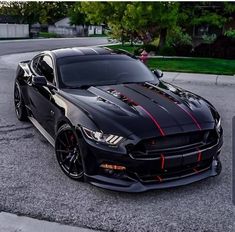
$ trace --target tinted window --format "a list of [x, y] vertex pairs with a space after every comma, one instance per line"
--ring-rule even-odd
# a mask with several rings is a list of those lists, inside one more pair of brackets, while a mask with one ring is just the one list
[[148, 81], [150, 82], [157, 81], [155, 77], [152, 73], [143, 63], [139, 61], [126, 56], [120, 55], [102, 55], [104, 56], [86, 57], [71, 57], [61, 58], [58, 60], [59, 74], [62, 82], [65, 86], [78, 87], [84, 85], [96, 85], [117, 84], [129, 82], [144, 82]]
[[41, 58], [42, 57], [37, 57], [35, 58], [34, 58], [32, 62], [32, 66], [35, 71], [38, 75], [42, 75], [40, 72], [40, 70], [38, 70], [38, 63]]
[[53, 83], [54, 78], [53, 67], [52, 60], [49, 56], [45, 55], [47, 56], [42, 56], [39, 61], [36, 71], [38, 72], [38, 74], [45, 76], [48, 81], [52, 83]]

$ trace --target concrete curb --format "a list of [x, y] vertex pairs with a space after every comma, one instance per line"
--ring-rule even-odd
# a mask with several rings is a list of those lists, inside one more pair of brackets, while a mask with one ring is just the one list
[[93, 230], [78, 227], [63, 225], [58, 223], [45, 221], [31, 218], [23, 216], [18, 216], [14, 214], [2, 212], [0, 214], [0, 232], [96, 232]]
[[165, 81], [172, 83], [192, 83], [205, 84], [224, 85], [235, 85], [235, 76], [219, 75], [208, 74], [190, 73], [170, 72], [164, 72], [164, 76], [163, 76], [162, 80]]

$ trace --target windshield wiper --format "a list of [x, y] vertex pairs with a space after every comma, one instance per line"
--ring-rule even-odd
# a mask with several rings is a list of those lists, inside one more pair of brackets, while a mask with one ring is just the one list
[[115, 84], [133, 84], [144, 83], [144, 81], [137, 81], [139, 82], [135, 81], [128, 81], [126, 82], [118, 82]]
[[93, 85], [80, 85], [78, 86], [68, 86], [65, 88], [74, 89], [86, 89], [92, 86]]

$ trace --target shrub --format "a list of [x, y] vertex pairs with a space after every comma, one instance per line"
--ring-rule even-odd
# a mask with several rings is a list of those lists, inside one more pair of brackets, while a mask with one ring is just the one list
[[235, 30], [234, 30], [230, 28], [230, 29], [225, 32], [224, 35], [230, 38], [235, 38]]
[[192, 45], [192, 39], [190, 35], [184, 32], [179, 28], [175, 28], [170, 34], [168, 34], [167, 38], [167, 42], [168, 46], [172, 46], [176, 47], [184, 45]]
[[193, 48], [192, 45], [178, 45], [180, 46], [176, 46], [175, 49], [174, 47], [176, 55], [179, 56], [192, 56], [192, 52]]
[[157, 47], [155, 45], [149, 44], [144, 44], [146, 45], [142, 45], [138, 47], [136, 47], [133, 51], [134, 55], [138, 56], [139, 55], [140, 55], [143, 50], [144, 50], [149, 53], [150, 52], [155, 52], [157, 51]]
[[175, 48], [167, 45], [165, 46], [160, 49], [159, 48], [158, 55], [167, 56], [175, 56], [176, 54]]
[[204, 43], [208, 43], [209, 44], [213, 43], [216, 39], [217, 35], [216, 37], [216, 34], [212, 34], [210, 35], [203, 35], [202, 38]]
[[194, 48], [193, 55], [197, 57], [211, 57], [211, 46], [213, 45], [206, 43], [201, 43], [201, 44]]
[[143, 50], [144, 49], [146, 52], [153, 52], [151, 51], [156, 52], [157, 51], [157, 47], [155, 45], [151, 44], [146, 44], [141, 46]]
[[48, 38], [55, 38], [59, 37], [56, 33], [48, 32], [39, 32], [39, 37]]
[[196, 47], [193, 54], [198, 57], [207, 57], [220, 58], [231, 59], [235, 59], [235, 39], [225, 36], [220, 36], [211, 44], [207, 44], [203, 43]]
[[[175, 28], [167, 37], [167, 46], [168, 48], [166, 50], [167, 54], [171, 55], [184, 56], [191, 56], [192, 46], [192, 40], [191, 36], [183, 31], [179, 28]], [[165, 53], [165, 51], [162, 52]]]

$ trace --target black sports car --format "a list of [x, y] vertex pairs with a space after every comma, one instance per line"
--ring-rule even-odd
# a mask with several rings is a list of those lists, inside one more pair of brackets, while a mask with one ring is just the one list
[[19, 120], [30, 120], [55, 148], [56, 155], [59, 165], [66, 175], [75, 180], [84, 180], [100, 187], [119, 191], [136, 192], [184, 185], [210, 177], [218, 175], [221, 170], [219, 155], [223, 141], [220, 116], [216, 110], [209, 102], [198, 96], [168, 83], [158, 80], [162, 76], [160, 71], [156, 70], [152, 72], [140, 61], [134, 57], [104, 48], [86, 48], [61, 49], [42, 52], [29, 61], [21, 62], [18, 67], [15, 83], [14, 96], [16, 115]]

